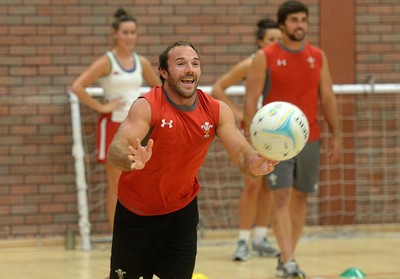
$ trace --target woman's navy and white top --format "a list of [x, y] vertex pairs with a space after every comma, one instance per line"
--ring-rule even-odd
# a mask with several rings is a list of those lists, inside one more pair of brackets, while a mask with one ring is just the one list
[[125, 119], [129, 111], [131, 105], [140, 95], [140, 88], [143, 83], [143, 79], [142, 66], [138, 55], [134, 52], [131, 53], [134, 60], [134, 65], [132, 69], [124, 69], [119, 63], [114, 54], [110, 50], [106, 54], [111, 63], [111, 68], [110, 73], [106, 76], [99, 78], [99, 85], [103, 88], [105, 101], [109, 101], [118, 98], [123, 98], [125, 102], [124, 107], [116, 109], [112, 113], [111, 121], [120, 123]]

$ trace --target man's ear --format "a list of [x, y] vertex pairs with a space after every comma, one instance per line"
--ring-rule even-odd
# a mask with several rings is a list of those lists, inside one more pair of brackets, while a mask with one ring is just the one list
[[164, 69], [159, 69], [159, 70], [160, 75], [165, 79], [163, 80], [167, 80], [168, 75], [168, 71]]

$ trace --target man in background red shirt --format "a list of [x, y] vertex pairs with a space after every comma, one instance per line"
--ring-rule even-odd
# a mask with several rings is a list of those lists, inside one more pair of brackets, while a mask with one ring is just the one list
[[257, 110], [258, 97], [263, 96], [263, 105], [275, 101], [284, 101], [292, 103], [299, 107], [306, 115], [310, 126], [310, 132], [309, 141], [301, 152], [295, 157], [289, 160], [283, 161], [266, 177], [266, 181], [269, 186], [272, 206], [272, 226], [281, 252], [277, 267], [277, 276], [287, 279], [298, 278], [305, 278], [305, 274], [299, 267], [295, 258], [295, 249], [304, 226], [306, 216], [307, 194], [317, 190], [318, 184], [320, 149], [320, 128], [318, 124], [318, 106], [320, 102], [324, 117], [328, 124], [331, 134], [329, 150], [330, 159], [332, 163], [339, 161], [340, 137], [337, 102], [332, 90], [332, 82], [328, 66], [328, 61], [322, 50], [310, 45], [304, 41], [308, 27], [308, 7], [299, 1], [287, 1], [280, 6], [277, 17], [279, 26], [283, 33], [282, 41], [270, 45], [258, 51], [248, 74], [244, 107], [245, 113], [244, 118], [246, 131]]

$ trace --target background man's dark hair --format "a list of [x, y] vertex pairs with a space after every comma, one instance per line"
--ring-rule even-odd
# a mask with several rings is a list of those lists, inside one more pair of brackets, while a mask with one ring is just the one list
[[299, 1], [287, 1], [282, 4], [279, 8], [277, 14], [277, 21], [279, 25], [284, 24], [287, 17], [290, 14], [301, 12], [305, 12], [308, 18], [309, 10], [308, 12], [308, 8], [306, 5]]

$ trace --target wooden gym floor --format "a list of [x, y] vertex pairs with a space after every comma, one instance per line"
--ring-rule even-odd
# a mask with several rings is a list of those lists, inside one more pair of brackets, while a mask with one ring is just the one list
[[[327, 235], [312, 234], [302, 238], [298, 246], [297, 255], [298, 262], [307, 275], [307, 279], [339, 279], [341, 273], [350, 268], [357, 268], [366, 274], [368, 279], [400, 279], [400, 231], [387, 233], [355, 233], [340, 235], [335, 234]], [[55, 240], [15, 241], [17, 240], [0, 241], [0, 279], [104, 279], [108, 274], [110, 243], [96, 243], [90, 252], [80, 251], [78, 247], [74, 250], [65, 250], [62, 239]], [[235, 237], [221, 240], [203, 240], [199, 245], [197, 261], [195, 272], [204, 274], [210, 279], [274, 279], [276, 259], [255, 257], [247, 262], [233, 262], [230, 257], [235, 248]]]

